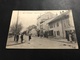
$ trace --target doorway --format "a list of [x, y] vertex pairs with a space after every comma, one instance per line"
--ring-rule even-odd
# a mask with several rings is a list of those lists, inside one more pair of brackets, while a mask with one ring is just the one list
[[69, 31], [65, 31], [66, 35], [66, 38], [69, 42]]

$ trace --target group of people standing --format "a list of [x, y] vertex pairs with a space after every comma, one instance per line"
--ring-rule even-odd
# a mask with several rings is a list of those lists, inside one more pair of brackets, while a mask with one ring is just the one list
[[37, 33], [38, 37], [44, 37], [48, 38], [48, 31], [44, 31], [43, 33], [43, 30], [39, 30]]
[[[21, 42], [22, 44], [24, 40], [24, 34], [14, 34], [14, 41], [18, 43], [18, 42], [20, 38]], [[29, 33], [28, 36], [28, 40], [30, 45], [31, 35], [33, 34]]]
[[[18, 43], [19, 40], [19, 37], [20, 37], [21, 40], [21, 43], [23, 43], [23, 34], [14, 34], [14, 41]], [[19, 35], [21, 35], [19, 36]]]
[[70, 32], [66, 35], [68, 36], [66, 37], [68, 41], [72, 42], [70, 43], [75, 42], [75, 44], [77, 40], [76, 36], [76, 33], [74, 32]]

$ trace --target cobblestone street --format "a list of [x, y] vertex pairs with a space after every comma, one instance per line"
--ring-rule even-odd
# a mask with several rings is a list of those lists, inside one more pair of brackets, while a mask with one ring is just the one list
[[5, 45], [7, 45], [6, 48], [9, 49], [9, 48], [14, 49], [78, 49], [78, 47], [77, 43], [71, 43], [69, 42], [65, 39], [61, 39], [47, 38], [33, 37], [32, 38], [30, 42], [30, 44], [28, 44], [28, 36], [24, 36], [24, 43], [22, 43], [21, 44], [20, 39], [19, 39], [18, 43], [14, 42], [13, 36], [12, 38], [8, 38], [7, 44]]

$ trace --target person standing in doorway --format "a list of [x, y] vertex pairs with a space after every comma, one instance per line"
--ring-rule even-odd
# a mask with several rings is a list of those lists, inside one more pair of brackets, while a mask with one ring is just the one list
[[72, 33], [70, 33], [69, 36], [69, 40], [72, 44], [72, 38], [71, 40]]
[[71, 36], [72, 42], [75, 42], [75, 44], [77, 40], [76, 36], [76, 33], [74, 32], [72, 32]]

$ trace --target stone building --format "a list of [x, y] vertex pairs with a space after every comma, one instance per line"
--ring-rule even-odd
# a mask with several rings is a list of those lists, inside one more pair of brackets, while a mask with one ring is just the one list
[[37, 26], [38, 30], [43, 30], [43, 32], [48, 31], [49, 31], [49, 27], [48, 22], [49, 22], [53, 19], [55, 15], [53, 13], [49, 12], [46, 13], [38, 17], [37, 22]]
[[[47, 15], [47, 16], [44, 16], [44, 15], [46, 15], [45, 13], [44, 15], [41, 16], [38, 18], [38, 21], [37, 21], [37, 27], [39, 30], [43, 30], [43, 32], [48, 31], [49, 32], [49, 36], [52, 36], [57, 38], [66, 38], [67, 34], [72, 31], [75, 31], [75, 27], [74, 27], [73, 15], [72, 15], [72, 10], [60, 11], [60, 13], [58, 15], [55, 15], [53, 14], [51, 18], [49, 18], [50, 15], [49, 16]], [[44, 17], [43, 16], [44, 16]], [[47, 18], [46, 17], [47, 17]]]
[[49, 30], [51, 31], [52, 35], [53, 36], [59, 38], [57, 37], [62, 38], [66, 38], [67, 33], [69, 33], [71, 31], [75, 31], [74, 23], [73, 19], [72, 10], [67, 10], [69, 11], [63, 12], [58, 16], [57, 16], [48, 23], [50, 27]]

